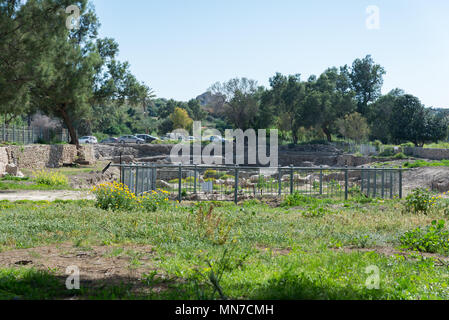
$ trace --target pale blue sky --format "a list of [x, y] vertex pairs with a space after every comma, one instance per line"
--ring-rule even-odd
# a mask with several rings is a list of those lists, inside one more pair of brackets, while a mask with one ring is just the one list
[[[116, 39], [120, 46], [120, 59], [130, 62], [132, 72], [153, 89], [158, 97], [187, 100], [205, 92], [208, 87], [217, 81], [223, 82], [235, 77], [247, 77], [257, 80], [260, 85], [268, 86], [268, 79], [277, 72], [288, 74], [301, 73], [304, 79], [313, 74], [319, 74], [328, 67], [349, 64], [355, 59], [369, 54], [386, 69], [383, 93], [398, 87], [418, 97], [428, 106], [449, 107], [449, 0], [387, 0], [383, 1], [347, 0], [185, 0], [92, 0], [102, 25], [99, 35]], [[365, 22], [368, 15], [365, 10], [371, 4], [380, 8], [380, 30], [367, 30]]]

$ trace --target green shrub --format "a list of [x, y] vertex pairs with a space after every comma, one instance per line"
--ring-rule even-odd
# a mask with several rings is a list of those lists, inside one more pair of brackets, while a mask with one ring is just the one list
[[408, 195], [405, 200], [405, 210], [412, 213], [422, 213], [427, 215], [432, 208], [436, 205], [437, 201], [440, 197], [438, 196], [434, 196], [426, 189], [421, 188], [417, 188]]
[[40, 170], [40, 171], [33, 172], [34, 177], [34, 181], [38, 184], [50, 186], [64, 186], [68, 185], [68, 177], [58, 172], [53, 172], [44, 170]]
[[93, 188], [91, 192], [95, 194], [96, 198], [96, 206], [104, 210], [130, 210], [141, 209], [153, 212], [157, 210], [157, 208], [167, 204], [169, 200], [167, 191], [160, 190], [147, 192], [139, 196], [137, 196], [133, 193], [129, 191], [128, 187], [121, 183], [113, 182], [111, 183], [107, 183], [101, 184]]
[[211, 169], [207, 169], [204, 173], [203, 177], [205, 180], [210, 178], [217, 179], [219, 176], [219, 172], [215, 170]]
[[404, 143], [400, 145], [400, 146], [404, 148], [409, 147], [415, 147], [414, 143], [410, 142], [406, 142], [408, 143]]
[[395, 154], [394, 149], [393, 147], [385, 147], [383, 151], [379, 154], [379, 156], [386, 157], [390, 157], [394, 155]]
[[398, 159], [406, 159], [408, 158], [404, 153], [400, 152], [396, 154], [393, 156], [393, 158]]
[[419, 227], [411, 231], [406, 232], [405, 234], [401, 236], [400, 241], [403, 247], [406, 248], [416, 250], [423, 252], [428, 252], [432, 253], [441, 252], [441, 253], [449, 251], [449, 231], [445, 229], [445, 223], [443, 219], [439, 221], [432, 221], [432, 224], [424, 229], [419, 228]]
[[379, 152], [382, 145], [382, 142], [379, 140], [375, 140], [373, 143], [374, 147], [375, 145], [376, 151], [377, 151]]
[[134, 193], [130, 192], [127, 186], [121, 183], [114, 182], [112, 183], [105, 183], [95, 187], [92, 190], [96, 197], [96, 206], [104, 210], [130, 210], [136, 207], [136, 197]]

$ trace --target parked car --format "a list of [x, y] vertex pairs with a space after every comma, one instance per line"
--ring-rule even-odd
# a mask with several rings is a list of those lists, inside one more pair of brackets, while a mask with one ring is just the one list
[[97, 138], [93, 136], [86, 136], [79, 138], [79, 143], [82, 144], [94, 144], [98, 143]]
[[108, 144], [113, 143], [118, 143], [118, 138], [114, 137], [110, 137], [106, 139], [100, 141], [100, 143]]
[[145, 142], [150, 143], [156, 140], [159, 140], [159, 138], [146, 134], [137, 134], [136, 137], [144, 140]]
[[224, 142], [226, 141], [223, 137], [215, 135], [216, 136], [211, 136], [209, 139], [210, 142]]
[[196, 141], [196, 138], [193, 136], [189, 136], [188, 139], [188, 141]]
[[127, 136], [123, 136], [118, 139], [118, 142], [123, 144], [127, 143], [131, 143], [142, 144], [146, 141], [133, 135], [125, 135]]

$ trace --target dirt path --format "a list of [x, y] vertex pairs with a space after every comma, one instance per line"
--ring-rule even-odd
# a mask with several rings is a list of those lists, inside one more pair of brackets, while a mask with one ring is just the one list
[[7, 200], [11, 201], [24, 200], [30, 200], [34, 201], [45, 200], [52, 201], [57, 200], [75, 200], [90, 199], [94, 199], [94, 196], [87, 191], [79, 191], [57, 190], [50, 190], [46, 191], [36, 190], [15, 190], [13, 191], [0, 191], [0, 200]]

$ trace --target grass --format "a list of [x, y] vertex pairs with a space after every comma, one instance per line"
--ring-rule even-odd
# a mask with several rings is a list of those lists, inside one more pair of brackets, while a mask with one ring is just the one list
[[[91, 299], [205, 299], [225, 297], [232, 299], [449, 299], [449, 268], [435, 257], [423, 257], [417, 254], [401, 255], [395, 253], [401, 246], [401, 237], [411, 230], [429, 225], [435, 220], [448, 222], [448, 218], [441, 212], [435, 211], [426, 216], [401, 211], [403, 204], [400, 200], [374, 200], [370, 202], [323, 200], [305, 201], [299, 199], [295, 206], [272, 207], [257, 201], [249, 201], [238, 206], [231, 203], [221, 203], [211, 210], [208, 204], [185, 203], [150, 212], [140, 210], [112, 212], [96, 208], [93, 201], [21, 202], [15, 203], [0, 201], [0, 251], [66, 243], [87, 246], [107, 246], [111, 257], [126, 254], [132, 258], [130, 264], [135, 267], [141, 266], [141, 256], [138, 252], [119, 249], [125, 245], [151, 245], [153, 249], [150, 269], [142, 275], [141, 284], [150, 290], [143, 292], [131, 290], [129, 283], [93, 287], [85, 284], [80, 291], [66, 291], [62, 275], [51, 271], [40, 271], [24, 267], [0, 268], [0, 298], [50, 299], [74, 296]], [[369, 275], [364, 271], [372, 264], [380, 269], [380, 289], [368, 289], [365, 285]], [[323, 207], [323, 215], [306, 214]], [[388, 248], [392, 253], [385, 256], [378, 248]]]

